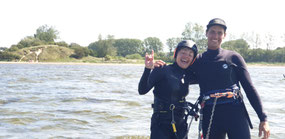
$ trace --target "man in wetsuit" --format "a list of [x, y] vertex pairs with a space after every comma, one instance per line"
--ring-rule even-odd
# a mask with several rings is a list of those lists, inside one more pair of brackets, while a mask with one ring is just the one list
[[[188, 72], [195, 75], [200, 88], [200, 97], [202, 100], [204, 106], [202, 110], [203, 114], [202, 130], [204, 138], [217, 139], [225, 139], [226, 135], [227, 135], [229, 139], [251, 139], [249, 129], [250, 121], [243, 102], [241, 94], [239, 93], [240, 85], [242, 86], [250, 103], [256, 112], [260, 120], [259, 131], [259, 136], [264, 135], [263, 139], [269, 138], [270, 132], [267, 120], [267, 116], [264, 112], [260, 98], [252, 82], [243, 57], [239, 54], [233, 51], [226, 50], [221, 48], [221, 44], [226, 35], [226, 31], [227, 27], [223, 19], [216, 18], [211, 20], [207, 26], [206, 34], [208, 41], [208, 47], [207, 51], [197, 56], [195, 63], [189, 68]], [[164, 65], [163, 61], [157, 61], [155, 65]]]
[[187, 107], [187, 105], [185, 97], [188, 95], [189, 85], [191, 81], [190, 77], [185, 76], [186, 70], [192, 63], [193, 59], [197, 54], [197, 48], [194, 42], [187, 40], [179, 43], [176, 49], [174, 57], [175, 57], [175, 61], [173, 64], [161, 67], [162, 68], [156, 68], [151, 72], [152, 67], [153, 69], [153, 51], [151, 56], [146, 54], [145, 67], [144, 71], [139, 83], [138, 91], [141, 96], [147, 93], [154, 87], [153, 92], [154, 96], [153, 113], [151, 120], [151, 132], [150, 139], [187, 139], [187, 125], [185, 117], [185, 111], [184, 107]]
[[[214, 90], [229, 89], [234, 89], [231, 87], [236, 86], [240, 87], [239, 82], [243, 88], [250, 103], [253, 107], [257, 114], [260, 120], [259, 133], [259, 137], [263, 131], [264, 138], [268, 138], [270, 133], [266, 115], [263, 110], [262, 104], [259, 96], [252, 82], [249, 74], [244, 60], [242, 56], [236, 52], [223, 49], [221, 47], [222, 40], [226, 37], [226, 31], [227, 27], [223, 19], [216, 18], [211, 20], [207, 26], [206, 35], [208, 39], [208, 50], [202, 54], [198, 56], [197, 60], [191, 69], [196, 76], [199, 83], [200, 89], [200, 95], [202, 96], [209, 95], [206, 93], [213, 92], [217, 92]], [[205, 137], [208, 132], [210, 138], [215, 139], [224, 139], [227, 132], [229, 139], [249, 139], [250, 137], [249, 126], [247, 114], [245, 110], [243, 102], [235, 104], [231, 103], [221, 104], [217, 104], [214, 111], [212, 105], [206, 105], [203, 110], [204, 117], [203, 118], [203, 133]], [[212, 121], [210, 121], [212, 112], [214, 112], [213, 116]], [[209, 127], [210, 122], [212, 122], [212, 126]]]

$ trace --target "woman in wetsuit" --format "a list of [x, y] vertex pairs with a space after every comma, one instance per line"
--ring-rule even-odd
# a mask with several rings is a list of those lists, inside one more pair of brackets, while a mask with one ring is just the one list
[[197, 48], [195, 43], [189, 40], [179, 43], [174, 54], [175, 61], [173, 64], [161, 67], [162, 68], [156, 68], [151, 72], [152, 67], [153, 69], [153, 51], [151, 56], [146, 54], [145, 65], [145, 69], [139, 83], [139, 87], [138, 90], [140, 95], [143, 95], [147, 93], [154, 87], [153, 92], [154, 96], [153, 113], [151, 120], [151, 132], [150, 139], [169, 139], [184, 138], [187, 131], [187, 125], [185, 117], [185, 111], [184, 107], [186, 102], [185, 98], [188, 94], [188, 89], [191, 78], [185, 74], [185, 71], [192, 63], [197, 54]]

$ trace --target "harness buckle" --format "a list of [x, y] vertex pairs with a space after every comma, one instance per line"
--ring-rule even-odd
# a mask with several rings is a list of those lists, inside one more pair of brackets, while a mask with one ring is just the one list
[[170, 107], [169, 107], [172, 112], [175, 108], [175, 105], [173, 104], [171, 104]]

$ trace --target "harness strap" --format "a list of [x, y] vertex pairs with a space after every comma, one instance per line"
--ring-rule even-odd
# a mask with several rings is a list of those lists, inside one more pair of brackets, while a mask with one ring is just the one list
[[201, 96], [198, 98], [200, 101], [200, 106], [201, 108], [199, 112], [200, 112], [199, 124], [198, 129], [198, 139], [203, 139], [202, 127], [203, 119], [203, 109], [205, 105], [205, 100], [203, 100]]
[[177, 136], [177, 132], [175, 124], [176, 123], [174, 117], [174, 113], [175, 105], [173, 104], [171, 104], [169, 108], [172, 112], [172, 119], [171, 124], [173, 129], [174, 135], [175, 133], [176, 138], [179, 138]]
[[234, 98], [234, 100], [237, 96], [238, 98], [238, 94], [234, 92], [230, 91], [227, 92], [217, 93], [210, 94], [203, 97], [203, 101], [204, 99], [205, 101], [210, 99], [213, 98], [219, 98], [223, 97], [230, 98]]
[[[188, 125], [187, 130], [183, 138], [184, 139], [186, 139], [189, 131], [190, 129], [190, 127], [194, 118], [195, 118], [195, 120], [196, 122], [199, 117], [198, 112], [199, 110], [198, 105], [200, 101], [199, 97], [196, 102], [194, 103], [196, 104], [193, 104], [189, 102], [187, 104], [188, 106], [186, 110], [187, 110], [187, 114], [185, 120], [186, 118], [186, 122], [188, 120], [188, 116], [192, 116], [189, 124]], [[189, 107], [190, 105], [191, 109]]]
[[214, 115], [216, 105], [217, 101], [217, 99], [220, 97], [215, 97], [214, 104], [212, 108], [212, 110], [209, 124], [207, 132], [206, 137], [205, 139], [209, 139], [210, 132], [211, 128]]
[[231, 97], [235, 97], [238, 95], [232, 92], [223, 92], [225, 93], [220, 93], [210, 94], [210, 97], [218, 98], [222, 97], [233, 98]]

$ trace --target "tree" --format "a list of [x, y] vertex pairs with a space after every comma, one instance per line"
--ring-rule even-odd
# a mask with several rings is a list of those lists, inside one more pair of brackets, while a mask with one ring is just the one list
[[149, 37], [145, 39], [144, 40], [145, 52], [151, 52], [151, 50], [155, 50], [153, 51], [157, 53], [163, 51], [163, 45], [159, 38], [155, 37]]
[[75, 43], [72, 43], [68, 46], [73, 49], [76, 48], [81, 47], [79, 44]]
[[48, 25], [42, 25], [44, 26], [40, 26], [36, 31], [36, 34], [34, 36], [35, 38], [39, 38], [38, 39], [47, 43], [52, 43], [57, 39], [59, 38], [58, 34], [60, 33], [53, 27], [49, 27]]
[[0, 60], [4, 61], [2, 60], [11, 61], [12, 61], [16, 59], [20, 59], [20, 56], [17, 55], [9, 52], [4, 51], [6, 52], [1, 52], [0, 50]]
[[238, 37], [234, 34], [227, 32], [226, 37], [228, 40], [236, 40], [237, 38]]
[[257, 49], [249, 49], [248, 56], [249, 57], [245, 58], [246, 61], [251, 62], [259, 62], [263, 61], [264, 52], [265, 51], [260, 48]]
[[254, 34], [253, 39], [253, 48], [257, 49], [261, 44], [262, 42], [261, 43], [261, 38], [259, 34]]
[[242, 49], [247, 50], [249, 47], [248, 43], [243, 39], [239, 39], [235, 40], [227, 41], [222, 44], [222, 48], [228, 49], [230, 50], [234, 50], [238, 52]]
[[114, 46], [117, 50], [117, 55], [120, 56], [124, 56], [133, 54], [137, 53], [142, 55], [143, 53], [143, 42], [141, 40], [137, 39], [119, 39], [115, 40]]
[[33, 46], [37, 46], [43, 44], [44, 44], [44, 42], [37, 38], [35, 38], [32, 36], [28, 36], [26, 37], [20, 41], [17, 45], [18, 48], [20, 49]]
[[109, 39], [105, 40], [99, 39], [99, 40], [90, 44], [89, 44], [88, 48], [96, 52], [96, 55], [99, 57], [104, 57], [108, 55], [113, 56], [117, 55], [116, 54], [116, 49], [113, 45], [114, 41], [113, 39]]
[[260, 47], [262, 43], [260, 34], [253, 32], [252, 32], [250, 36], [248, 33], [243, 33], [241, 36], [241, 38], [245, 40], [250, 44], [251, 48], [256, 49]]
[[89, 55], [90, 51], [88, 48], [84, 47], [75, 47], [74, 49], [74, 53], [76, 53], [70, 56], [73, 57], [77, 59], [80, 59]]
[[194, 40], [193, 31], [194, 33], [193, 28], [193, 23], [190, 22], [186, 24], [185, 27], [184, 31], [182, 33], [182, 39], [185, 40], [191, 40], [196, 41]]
[[167, 45], [169, 49], [169, 53], [170, 55], [174, 53], [173, 52], [176, 47], [181, 40], [182, 42], [182, 39], [180, 38], [173, 38], [175, 37], [167, 39], [166, 45]]
[[193, 24], [190, 22], [185, 25], [185, 28], [182, 34], [182, 39], [185, 40], [191, 40], [195, 42], [199, 48], [199, 50], [203, 51], [206, 50], [207, 46], [207, 39], [205, 35], [205, 31], [202, 25], [196, 24], [198, 23]]
[[266, 33], [265, 38], [266, 45], [266, 49], [268, 50], [272, 49], [274, 41], [274, 38], [272, 34], [270, 33]]
[[13, 45], [7, 50], [11, 52], [19, 50], [18, 46], [17, 45]]
[[221, 47], [227, 49], [235, 51], [239, 53], [245, 58], [248, 56], [247, 52], [249, 48], [249, 46], [247, 42], [243, 39], [237, 39], [239, 40], [234, 40], [228, 41], [223, 43]]
[[284, 48], [279, 47], [278, 48], [274, 50], [274, 52], [273, 57], [275, 62], [283, 62], [284, 64], [285, 60], [285, 48], [283, 47]]
[[64, 41], [59, 41], [61, 42], [56, 42], [55, 45], [66, 47], [68, 47], [68, 44]]
[[76, 59], [80, 59], [87, 56], [93, 52], [90, 51], [93, 51], [87, 48], [88, 47], [83, 47], [78, 44], [74, 43], [71, 43], [69, 46], [70, 48], [74, 50], [74, 54], [70, 56], [76, 58]]

